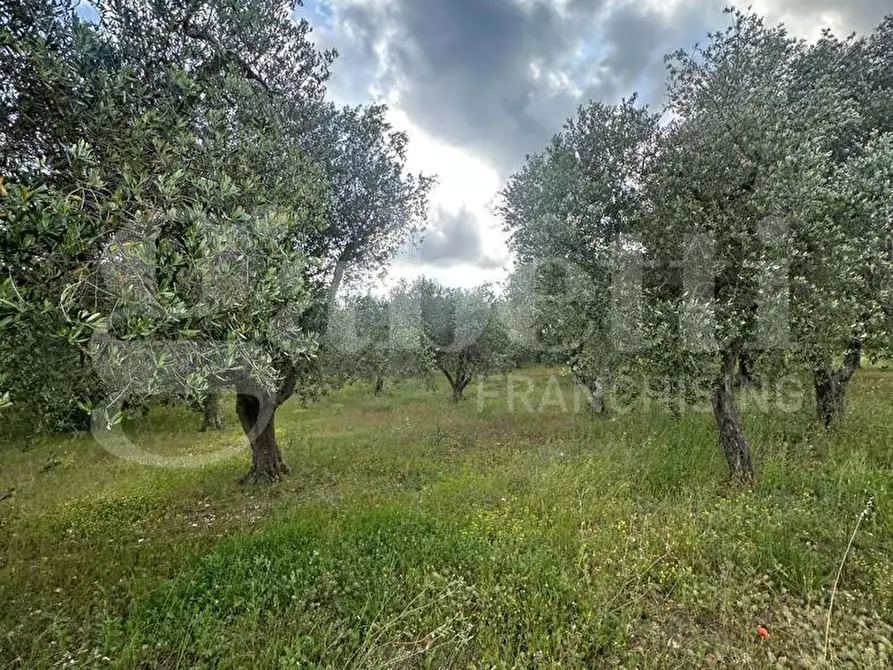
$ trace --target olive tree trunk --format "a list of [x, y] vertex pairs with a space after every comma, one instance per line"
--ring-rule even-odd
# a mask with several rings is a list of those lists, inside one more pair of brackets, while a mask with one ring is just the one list
[[252, 462], [250, 470], [242, 479], [242, 483], [261, 483], [276, 482], [289, 473], [289, 468], [284, 462], [275, 436], [275, 413], [278, 406], [275, 396], [263, 393], [253, 394], [239, 392], [236, 397], [236, 411], [250, 444], [252, 453]]
[[204, 432], [209, 429], [220, 430], [224, 427], [220, 416], [219, 401], [219, 395], [216, 391], [206, 394], [202, 402], [203, 422], [200, 431]]
[[574, 382], [587, 390], [589, 395], [588, 402], [590, 409], [593, 413], [606, 413], [604, 386], [599, 378], [594, 378], [582, 372], [576, 365], [572, 365], [571, 369]]
[[754, 363], [754, 354], [750, 351], [744, 351], [739, 354], [738, 361], [738, 374], [736, 380], [736, 385], [740, 387], [747, 387], [752, 386], [756, 388], [760, 387], [760, 382], [754, 375], [753, 369]]
[[814, 383], [817, 417], [827, 429], [837, 422], [843, 414], [845, 407], [846, 392], [850, 381], [855, 371], [861, 367], [861, 342], [857, 340], [852, 340], [842, 366], [839, 370], [820, 369], [814, 370]]
[[740, 413], [736, 404], [733, 391], [736, 357], [734, 352], [726, 351], [724, 355], [722, 373], [712, 396], [712, 405], [719, 435], [719, 439], [728, 464], [732, 479], [739, 483], [748, 483], [754, 480], [754, 470], [751, 455], [743, 429]]
[[465, 389], [471, 381], [473, 375], [469, 372], [465, 370], [461, 366], [455, 374], [451, 374], [446, 368], [440, 368], [448, 380], [452, 390], [452, 401], [458, 403], [463, 399], [463, 394]]

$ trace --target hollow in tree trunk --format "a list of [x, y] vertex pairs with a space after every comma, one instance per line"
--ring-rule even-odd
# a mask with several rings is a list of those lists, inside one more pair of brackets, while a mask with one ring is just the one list
[[284, 463], [275, 435], [275, 415], [277, 404], [275, 397], [264, 393], [257, 394], [237, 393], [236, 400], [236, 411], [243, 429], [248, 437], [252, 452], [252, 464], [248, 474], [241, 479], [242, 483], [263, 483], [279, 481], [283, 476], [289, 473], [289, 467]]
[[726, 457], [732, 479], [739, 483], [748, 483], [754, 480], [754, 470], [750, 452], [743, 429], [740, 414], [735, 402], [733, 390], [736, 358], [735, 353], [727, 351], [724, 355], [722, 373], [712, 396], [712, 405], [718, 429], [720, 442]]
[[210, 428], [216, 430], [220, 430], [224, 427], [220, 417], [219, 402], [219, 394], [215, 392], [211, 392], [206, 395], [202, 401], [203, 421], [200, 431], [205, 432]]
[[817, 418], [828, 428], [838, 421], [842, 415], [845, 407], [846, 392], [848, 384], [856, 370], [861, 367], [861, 342], [857, 340], [851, 340], [841, 368], [837, 370], [823, 369], [814, 370], [814, 382]]

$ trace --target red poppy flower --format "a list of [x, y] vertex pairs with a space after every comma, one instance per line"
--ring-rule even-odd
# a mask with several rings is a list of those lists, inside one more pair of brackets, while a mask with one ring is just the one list
[[757, 631], [760, 637], [760, 638], [764, 639], [769, 637], [769, 632], [766, 628], [762, 626], [758, 626]]

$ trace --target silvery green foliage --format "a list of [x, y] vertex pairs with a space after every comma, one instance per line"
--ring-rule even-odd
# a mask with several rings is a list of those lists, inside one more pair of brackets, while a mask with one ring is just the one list
[[407, 286], [400, 283], [388, 297], [377, 297], [372, 295], [350, 296], [339, 303], [330, 316], [326, 335], [323, 339], [321, 354], [324, 358], [328, 374], [344, 380], [364, 380], [369, 382], [375, 393], [381, 392], [388, 381], [402, 377], [420, 375], [430, 371], [433, 366], [428, 349], [424, 347], [419, 321], [406, 319], [412, 314], [407, 310]]
[[319, 300], [306, 280], [318, 262], [305, 253], [308, 237], [326, 225], [324, 175], [294, 140], [295, 125], [304, 108], [320, 100], [328, 57], [317, 53], [307, 38], [308, 25], [290, 21], [282, 2], [165, 2], [148, 4], [116, 0], [96, 3], [104, 21], [97, 26], [83, 25], [64, 7], [47, 20], [63, 38], [50, 43], [24, 35], [15, 47], [32, 50], [47, 67], [31, 74], [47, 85], [19, 90], [18, 104], [35, 105], [37, 95], [60, 80], [71, 80], [76, 101], [46, 118], [49, 133], [55, 124], [75, 126], [77, 141], [59, 146], [47, 141], [39, 122], [29, 128], [33, 141], [17, 126], [17, 152], [3, 189], [4, 333], [18, 326], [65, 340], [92, 355], [115, 388], [103, 404], [114, 405], [125, 396], [163, 391], [197, 396], [216, 384], [248, 383], [267, 390], [278, 388], [315, 349], [313, 337], [305, 322], [306, 311]]
[[453, 400], [461, 400], [465, 389], [475, 378], [513, 365], [508, 334], [500, 319], [492, 291], [486, 286], [470, 289], [448, 288], [428, 279], [422, 278], [414, 283], [405, 296], [396, 296], [392, 299], [397, 307], [395, 318], [401, 325], [394, 333], [399, 337], [413, 337], [413, 331], [417, 333], [424, 355], [448, 380], [453, 390]]
[[[834, 136], [830, 147], [838, 164], [850, 161], [850, 169], [841, 168], [841, 184], [845, 194], [832, 213], [851, 234], [851, 239], [867, 234], [875, 242], [862, 247], [860, 281], [867, 306], [855, 321], [854, 333], [869, 356], [882, 357], [889, 355], [892, 346], [893, 304], [890, 295], [889, 253], [893, 253], [893, 225], [889, 210], [889, 180], [885, 181], [887, 165], [883, 136], [893, 131], [893, 15], [889, 15], [871, 34], [839, 40], [828, 32], [803, 60], [807, 81], [819, 71], [832, 80], [855, 102], [859, 112], [859, 123]], [[838, 354], [833, 367], [840, 366]]]
[[[782, 26], [767, 27], [758, 16], [732, 10], [729, 29], [709, 35], [706, 45], [668, 55], [667, 104], [659, 127], [656, 117], [627, 101], [618, 106], [591, 105], [510, 181], [502, 195], [501, 213], [521, 262], [535, 263], [535, 297], [529, 300], [538, 338], [567, 347], [576, 374], [606, 380], [627, 370], [643, 371], [653, 384], [689, 401], [710, 395], [732, 474], [750, 479], [753, 470], [731, 390], [738, 358], [755, 359], [770, 377], [797, 365], [812, 370], [834, 369], [862, 341], [878, 349], [889, 346], [891, 256], [890, 237], [892, 168], [888, 122], [879, 110], [890, 109], [890, 19], [870, 37], [839, 43], [827, 36], [814, 46], [790, 37]], [[854, 91], [853, 72], [863, 89]]]
[[526, 317], [517, 316], [512, 323], [523, 324], [539, 346], [561, 354], [583, 378], [607, 384], [620, 370], [629, 366], [639, 335], [637, 284], [641, 279], [634, 260], [641, 250], [629, 233], [645, 202], [642, 196], [643, 178], [654, 156], [658, 117], [631, 99], [614, 106], [596, 103], [580, 108], [577, 116], [566, 123], [564, 131], [554, 137], [545, 151], [529, 158], [522, 170], [511, 178], [501, 195], [500, 211], [513, 246], [523, 265], [517, 269], [515, 282], [521, 282]]
[[402, 245], [416, 241], [427, 215], [428, 195], [434, 181], [431, 177], [406, 173], [407, 134], [394, 129], [386, 119], [387, 109], [384, 105], [375, 105], [338, 108], [328, 104], [319, 108], [313, 125], [302, 138], [302, 144], [324, 171], [329, 224], [309, 241], [308, 253], [322, 259], [320, 279], [339, 287], [343, 275], [356, 280], [370, 271], [380, 270]]
[[868, 130], [861, 106], [842, 84], [833, 64], [816, 56], [826, 45], [810, 46], [789, 37], [781, 27], [767, 28], [757, 16], [735, 13], [729, 30], [711, 35], [706, 47], [676, 54], [669, 61], [668, 111], [672, 119], [662, 136], [659, 166], [648, 182], [655, 215], [644, 223], [643, 237], [656, 271], [646, 300], [659, 306], [650, 327], [661, 352], [693, 349], [685, 332], [672, 334], [672, 322], [696, 296], [684, 280], [674, 285], [671, 263], [680, 259], [689, 276], [703, 276], [701, 317], [709, 326], [695, 329], [713, 342], [695, 362], [706, 371], [719, 368], [711, 351], [758, 349], [778, 362], [798, 360], [815, 369], [841, 360], [852, 338], [865, 338], [876, 329], [890, 278], [889, 230], [890, 168], [889, 139]]
[[[761, 326], [758, 314], [768, 312], [761, 300], [772, 293], [763, 290], [772, 280], [773, 245], [786, 224], [778, 219], [783, 214], [761, 200], [761, 190], [777, 178], [777, 162], [787, 155], [781, 142], [795, 139], [781, 82], [789, 79], [790, 57], [798, 45], [780, 29], [765, 30], [758, 18], [738, 14], [729, 30], [711, 35], [707, 44], [691, 52], [681, 51], [668, 58], [668, 115], [671, 120], [661, 134], [658, 160], [648, 180], [648, 196], [652, 209], [639, 222], [640, 237], [645, 247], [647, 268], [644, 281], [646, 356], [650, 369], [661, 376], [700, 381], [724, 374], [722, 362], [728, 351], [735, 358], [745, 348], [758, 346]], [[786, 347], [786, 331], [782, 324], [778, 347]]]

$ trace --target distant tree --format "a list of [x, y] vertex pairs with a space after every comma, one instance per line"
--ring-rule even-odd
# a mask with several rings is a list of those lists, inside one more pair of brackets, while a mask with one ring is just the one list
[[641, 192], [645, 172], [654, 156], [658, 117], [631, 99], [614, 106], [596, 102], [579, 109], [577, 116], [567, 122], [563, 131], [554, 137], [543, 152], [530, 157], [524, 167], [510, 178], [501, 195], [499, 210], [520, 264], [515, 273], [514, 305], [526, 301], [528, 318], [539, 347], [561, 354], [571, 366], [575, 380], [593, 393], [593, 409], [604, 410], [604, 389], [629, 362], [629, 354], [634, 348], [634, 334], [617, 329], [622, 311], [628, 309], [617, 289], [622, 287], [622, 259], [629, 250], [622, 247], [631, 234], [631, 226], [646, 204]]
[[453, 402], [462, 401], [464, 392], [476, 375], [485, 375], [490, 371], [511, 366], [508, 335], [500, 320], [491, 291], [486, 286], [470, 290], [445, 287], [431, 280], [421, 279], [412, 286], [409, 306], [418, 306], [423, 346], [437, 367], [444, 375], [450, 384]]
[[400, 299], [405, 297], [405, 287], [399, 285], [388, 298], [367, 295], [348, 298], [341, 303], [331, 316], [326, 344], [332, 371], [346, 379], [360, 379], [368, 382], [374, 395], [383, 393], [389, 381], [400, 377], [419, 375], [430, 369], [431, 364], [418, 332], [401, 332], [400, 320], [394, 318]]
[[216, 430], [221, 430], [224, 426], [220, 413], [219, 400], [219, 392], [213, 391], [208, 393], [201, 399], [202, 423], [200, 430], [204, 432], [209, 429]]

